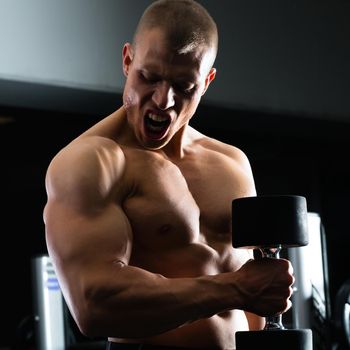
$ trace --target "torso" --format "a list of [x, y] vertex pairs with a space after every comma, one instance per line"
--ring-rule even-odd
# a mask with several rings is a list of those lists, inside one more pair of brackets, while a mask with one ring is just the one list
[[[121, 204], [131, 224], [133, 235], [132, 252], [129, 264], [157, 273], [169, 278], [202, 276], [237, 270], [250, 257], [246, 251], [234, 249], [231, 244], [231, 203], [234, 198], [246, 195], [240, 181], [242, 174], [234, 160], [211, 147], [206, 137], [204, 143], [198, 140], [185, 153], [185, 157], [175, 161], [167, 158], [164, 153], [150, 151], [121, 144], [126, 160], [126, 176], [130, 192]], [[248, 329], [247, 320], [242, 310], [233, 310], [185, 325], [179, 328], [148, 339], [138, 339], [137, 342], [208, 349], [234, 349], [234, 331]], [[104, 130], [111, 129], [110, 125], [91, 134], [109, 137], [108, 133], [104, 134]], [[126, 342], [131, 340], [110, 338], [110, 340]]]
[[[133, 252], [129, 263], [169, 278], [184, 277], [195, 277], [203, 275], [211, 275], [238, 269], [247, 259], [247, 252], [239, 250], [234, 250], [231, 245], [231, 232], [230, 223], [232, 198], [239, 196], [235, 183], [234, 165], [230, 164], [229, 157], [200, 147], [176, 164], [162, 155], [149, 151], [124, 148], [127, 164], [128, 176], [133, 178], [134, 187], [132, 193], [125, 201], [123, 206], [133, 228]], [[196, 346], [206, 347], [210, 344], [231, 344], [233, 349], [233, 331], [239, 329], [247, 329], [247, 322], [243, 312], [236, 310], [193, 323], [145, 341], [162, 344], [166, 343], [182, 345], [181, 340], [186, 339], [185, 334], [191, 333], [191, 337], [196, 340]]]

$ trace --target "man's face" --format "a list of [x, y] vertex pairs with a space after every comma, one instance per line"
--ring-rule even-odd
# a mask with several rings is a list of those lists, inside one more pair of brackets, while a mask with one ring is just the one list
[[139, 144], [148, 149], [158, 149], [166, 145], [174, 136], [180, 130], [187, 124], [195, 112], [202, 96], [215, 76], [215, 69], [211, 69], [212, 59], [212, 51], [202, 47], [197, 48], [189, 52], [182, 54], [175, 53], [170, 48], [163, 33], [158, 28], [140, 33], [135, 48], [128, 44], [123, 47], [123, 66], [124, 72], [127, 77], [123, 95], [123, 101], [127, 114], [129, 124], [132, 128]]

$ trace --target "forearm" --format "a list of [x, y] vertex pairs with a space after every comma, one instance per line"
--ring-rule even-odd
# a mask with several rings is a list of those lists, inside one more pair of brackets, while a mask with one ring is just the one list
[[[62, 279], [66, 298], [81, 331], [88, 336], [105, 336], [119, 338], [140, 338], [153, 336], [181, 326], [187, 323], [212, 316], [228, 310], [239, 309], [260, 316], [274, 315], [285, 312], [290, 306], [291, 285], [294, 277], [288, 272], [290, 265], [287, 260], [266, 258], [258, 261], [252, 260], [245, 264], [237, 271], [193, 278], [167, 278], [135, 267], [124, 265], [89, 264], [89, 266], [79, 264], [79, 268], [73, 268], [74, 264], [68, 264]], [[262, 327], [249, 321], [249, 326], [253, 329]]]
[[131, 266], [125, 266], [118, 271], [115, 277], [116, 281], [107, 287], [94, 289], [88, 293], [89, 297], [87, 310], [89, 322], [82, 327], [87, 334], [94, 336], [106, 336], [128, 338], [135, 338], [146, 337], [162, 333], [199, 319], [206, 318], [223, 311], [233, 308], [234, 297], [229, 297], [228, 286], [223, 284], [218, 276], [210, 276], [194, 278], [184, 278], [168, 279]]

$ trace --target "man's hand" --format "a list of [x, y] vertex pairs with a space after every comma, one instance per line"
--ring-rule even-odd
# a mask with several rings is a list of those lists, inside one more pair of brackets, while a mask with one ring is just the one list
[[274, 316], [286, 312], [292, 305], [290, 299], [293, 291], [292, 286], [295, 280], [293, 273], [293, 268], [290, 262], [285, 259], [264, 258], [256, 260], [250, 260], [246, 263], [236, 272], [237, 280], [237, 286], [241, 299], [242, 305], [242, 309], [256, 314], [260, 316]]

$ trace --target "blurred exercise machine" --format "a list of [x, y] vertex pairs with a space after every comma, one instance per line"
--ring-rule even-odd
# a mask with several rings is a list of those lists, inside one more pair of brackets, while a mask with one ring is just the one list
[[106, 341], [102, 340], [89, 339], [80, 333], [67, 307], [61, 292], [55, 271], [50, 258], [46, 255], [33, 257], [32, 262], [33, 302], [34, 317], [35, 325], [35, 339], [37, 350], [76, 350], [80, 349], [93, 350], [104, 350], [106, 346]]

